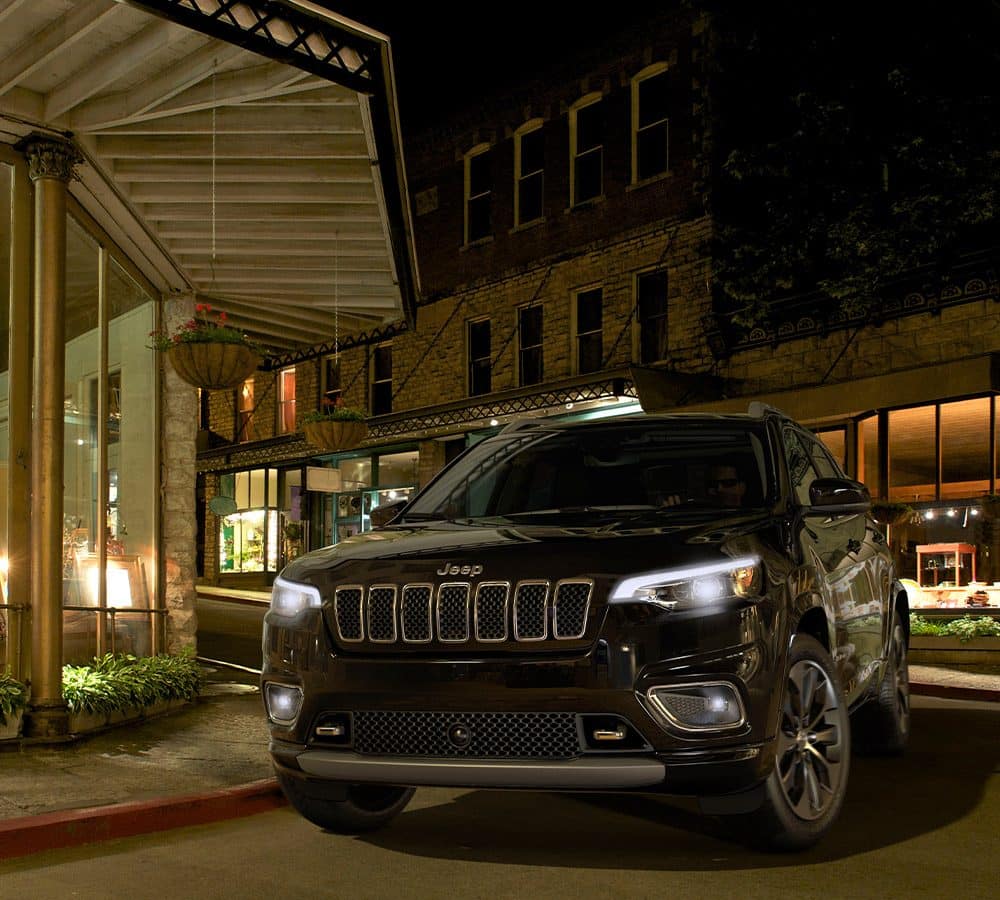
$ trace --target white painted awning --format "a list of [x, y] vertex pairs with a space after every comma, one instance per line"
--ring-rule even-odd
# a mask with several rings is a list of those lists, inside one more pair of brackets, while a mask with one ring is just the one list
[[[388, 39], [303, 0], [233, 4], [224, 0], [185, 0], [131, 5], [111, 0], [0, 0], [0, 140], [13, 144], [31, 132], [52, 132], [71, 137], [86, 158], [70, 190], [162, 292], [190, 291], [228, 313], [230, 321], [278, 349], [293, 349], [333, 340], [337, 318], [341, 334], [408, 317], [415, 306], [417, 280]], [[170, 20], [177, 12], [228, 16], [236, 30], [275, 11], [334, 28], [348, 39], [339, 54], [319, 65], [311, 51], [303, 57], [290, 49], [291, 65], [238, 45]], [[376, 50], [378, 60], [363, 79], [340, 65], [352, 55], [351, 39]]]

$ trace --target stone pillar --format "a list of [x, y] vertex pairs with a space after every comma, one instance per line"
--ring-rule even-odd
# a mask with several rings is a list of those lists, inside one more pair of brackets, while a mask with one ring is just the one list
[[28, 736], [58, 737], [68, 732], [68, 710], [62, 695], [63, 622], [62, 618], [64, 430], [66, 197], [67, 185], [81, 157], [71, 142], [33, 134], [17, 145], [28, 161], [30, 178], [34, 184], [33, 384], [32, 389], [31, 500], [32, 570], [31, 574], [32, 648], [31, 700], [25, 724]]
[[444, 467], [446, 460], [445, 446], [444, 442], [435, 440], [426, 440], [420, 442], [418, 446], [418, 487], [422, 488]]
[[[196, 644], [197, 619], [195, 609], [196, 547], [196, 444], [198, 421], [197, 390], [179, 378], [165, 354], [161, 354], [161, 542], [164, 578], [164, 600], [166, 608], [166, 652], [173, 653]], [[194, 298], [188, 294], [166, 299], [162, 311], [162, 325], [169, 334], [194, 316]]]

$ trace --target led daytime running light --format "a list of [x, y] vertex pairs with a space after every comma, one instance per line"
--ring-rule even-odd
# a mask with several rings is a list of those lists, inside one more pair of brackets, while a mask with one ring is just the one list
[[759, 558], [749, 556], [706, 565], [649, 572], [623, 579], [613, 589], [609, 599], [609, 603], [649, 602], [672, 607], [676, 602], [662, 602], [657, 594], [661, 589], [672, 588], [684, 599], [699, 602], [708, 602], [735, 594], [740, 597], [753, 596], [759, 591], [760, 573]]
[[308, 608], [319, 608], [323, 603], [318, 589], [314, 586], [288, 581], [278, 576], [274, 582], [272, 589], [270, 608], [275, 614], [289, 617], [294, 616]]

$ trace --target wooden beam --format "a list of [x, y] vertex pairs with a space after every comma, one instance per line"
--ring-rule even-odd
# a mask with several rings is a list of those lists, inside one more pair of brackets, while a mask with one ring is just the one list
[[383, 258], [368, 258], [360, 257], [342, 258], [338, 252], [336, 261], [332, 250], [321, 256], [293, 256], [281, 255], [277, 262], [250, 254], [249, 258], [220, 252], [214, 260], [207, 257], [191, 257], [185, 268], [192, 273], [214, 271], [223, 273], [228, 271], [245, 272], [272, 271], [278, 266], [289, 271], [316, 273], [328, 278], [335, 272], [339, 275], [358, 273], [368, 273], [391, 274], [387, 256], [383, 253]]
[[65, 52], [66, 48], [84, 38], [107, 18], [113, 15], [123, 7], [111, 0], [86, 0], [75, 4], [63, 15], [37, 33], [28, 37], [15, 49], [7, 54], [0, 66], [0, 95], [5, 93], [50, 61]]
[[90, 59], [84, 69], [73, 73], [48, 95], [46, 103], [46, 121], [55, 121], [64, 113], [87, 100], [142, 65], [148, 64], [149, 59], [159, 51], [187, 35], [187, 31], [178, 25], [160, 20], [155, 20], [117, 46], [110, 48], [97, 59]]
[[[335, 252], [343, 262], [349, 259], [370, 260], [374, 263], [388, 260], [388, 252], [382, 239], [367, 241], [337, 240], [336, 245], [328, 238], [308, 240], [304, 237], [292, 239], [286, 234], [284, 239], [274, 239], [263, 241], [231, 240], [227, 233], [217, 237], [215, 251], [217, 258], [237, 259], [244, 261], [273, 256], [288, 257], [293, 254], [302, 259], [328, 258]], [[199, 260], [212, 255], [214, 249], [203, 240], [182, 239], [165, 241], [165, 246], [173, 255], [188, 260]]]
[[31, 3], [37, 2], [37, 0], [0, 0], [0, 26], [6, 20], [13, 17], [21, 8]]
[[[377, 201], [373, 184], [342, 184], [324, 183], [318, 184], [305, 180], [298, 183], [291, 182], [256, 184], [228, 182], [216, 183], [214, 193], [217, 204], [245, 203], [250, 196], [255, 202], [290, 204], [373, 204]], [[137, 183], [129, 186], [127, 193], [131, 201], [138, 204], [165, 203], [177, 204], [190, 203], [203, 203], [212, 196], [211, 182], [157, 182], [153, 183]]]
[[101, 157], [113, 159], [211, 159], [214, 153], [215, 159], [294, 159], [301, 158], [324, 159], [369, 159], [365, 139], [359, 135], [299, 135], [285, 136], [276, 133], [269, 137], [262, 135], [219, 135], [213, 144], [211, 135], [189, 135], [176, 137], [167, 135], [133, 136], [102, 135], [97, 137], [97, 149]]
[[[251, 222], [228, 221], [223, 229], [217, 229], [217, 239], [221, 241], [226, 239], [247, 241], [252, 239], [285, 240], [292, 236], [303, 241], [330, 240], [336, 236], [338, 241], [379, 240], [384, 242], [385, 236], [381, 223], [361, 222], [351, 224], [323, 222], [310, 222], [307, 229], [292, 229], [287, 222], [273, 221]], [[207, 241], [211, 238], [211, 222], [207, 220], [194, 221], [170, 221], [162, 223], [155, 228], [156, 235], [164, 240], [192, 238]]]
[[[207, 283], [234, 285], [241, 284], [258, 285], [261, 290], [266, 290], [271, 285], [282, 287], [294, 285], [314, 285], [324, 293], [332, 293], [335, 280], [341, 290], [349, 286], [361, 286], [367, 289], [377, 286], [388, 287], [394, 284], [388, 272], [343, 273], [338, 271], [335, 279], [332, 271], [307, 271], [277, 268], [249, 270], [229, 267], [224, 268], [202, 267], [196, 270]], [[195, 270], [188, 269], [193, 278]]]
[[[242, 103], [237, 106], [220, 107], [216, 110], [214, 126], [216, 134], [364, 134], [361, 115], [357, 105], [319, 106], [266, 106], [256, 103]], [[176, 115], [140, 120], [119, 125], [87, 129], [92, 134], [142, 135], [169, 134], [174, 135], [197, 134], [211, 134], [213, 127], [212, 109], [202, 109]]]
[[[249, 182], [291, 183], [372, 184], [372, 166], [368, 159], [309, 160], [295, 160], [294, 165], [284, 159], [254, 160], [235, 160], [225, 159], [216, 161], [214, 176], [217, 184], [232, 182], [244, 186]], [[168, 181], [172, 183], [187, 182], [210, 183], [213, 174], [211, 161], [198, 159], [173, 161], [123, 159], [112, 161], [114, 181], [132, 183]]]
[[[322, 205], [263, 202], [247, 202], [245, 198], [242, 202], [216, 202], [214, 213], [216, 222], [277, 221], [299, 222], [358, 223], [382, 222], [378, 207], [375, 203], [329, 204]], [[212, 203], [203, 202], [139, 204], [137, 208], [144, 218], [152, 222], [175, 221], [211, 221], [213, 214]]]

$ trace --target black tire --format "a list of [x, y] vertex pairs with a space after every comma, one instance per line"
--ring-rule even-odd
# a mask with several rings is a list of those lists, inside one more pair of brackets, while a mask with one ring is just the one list
[[856, 750], [862, 754], [891, 756], [901, 754], [907, 745], [910, 732], [910, 703], [908, 667], [907, 640], [899, 610], [893, 608], [886, 667], [876, 697], [859, 709], [855, 717], [854, 728]]
[[[293, 808], [310, 822], [326, 830], [339, 833], [354, 834], [376, 830], [384, 826], [404, 809], [415, 793], [414, 788], [386, 785], [336, 785], [305, 781], [278, 770], [276, 774], [280, 787]], [[336, 795], [344, 799], [332, 799]]]
[[759, 808], [732, 821], [739, 839], [759, 849], [788, 851], [805, 849], [819, 841], [833, 825], [843, 804], [850, 764], [850, 727], [848, 711], [832, 659], [820, 643], [810, 635], [795, 635], [790, 648], [783, 688], [782, 709], [779, 724], [774, 768], [764, 785], [764, 800]]

